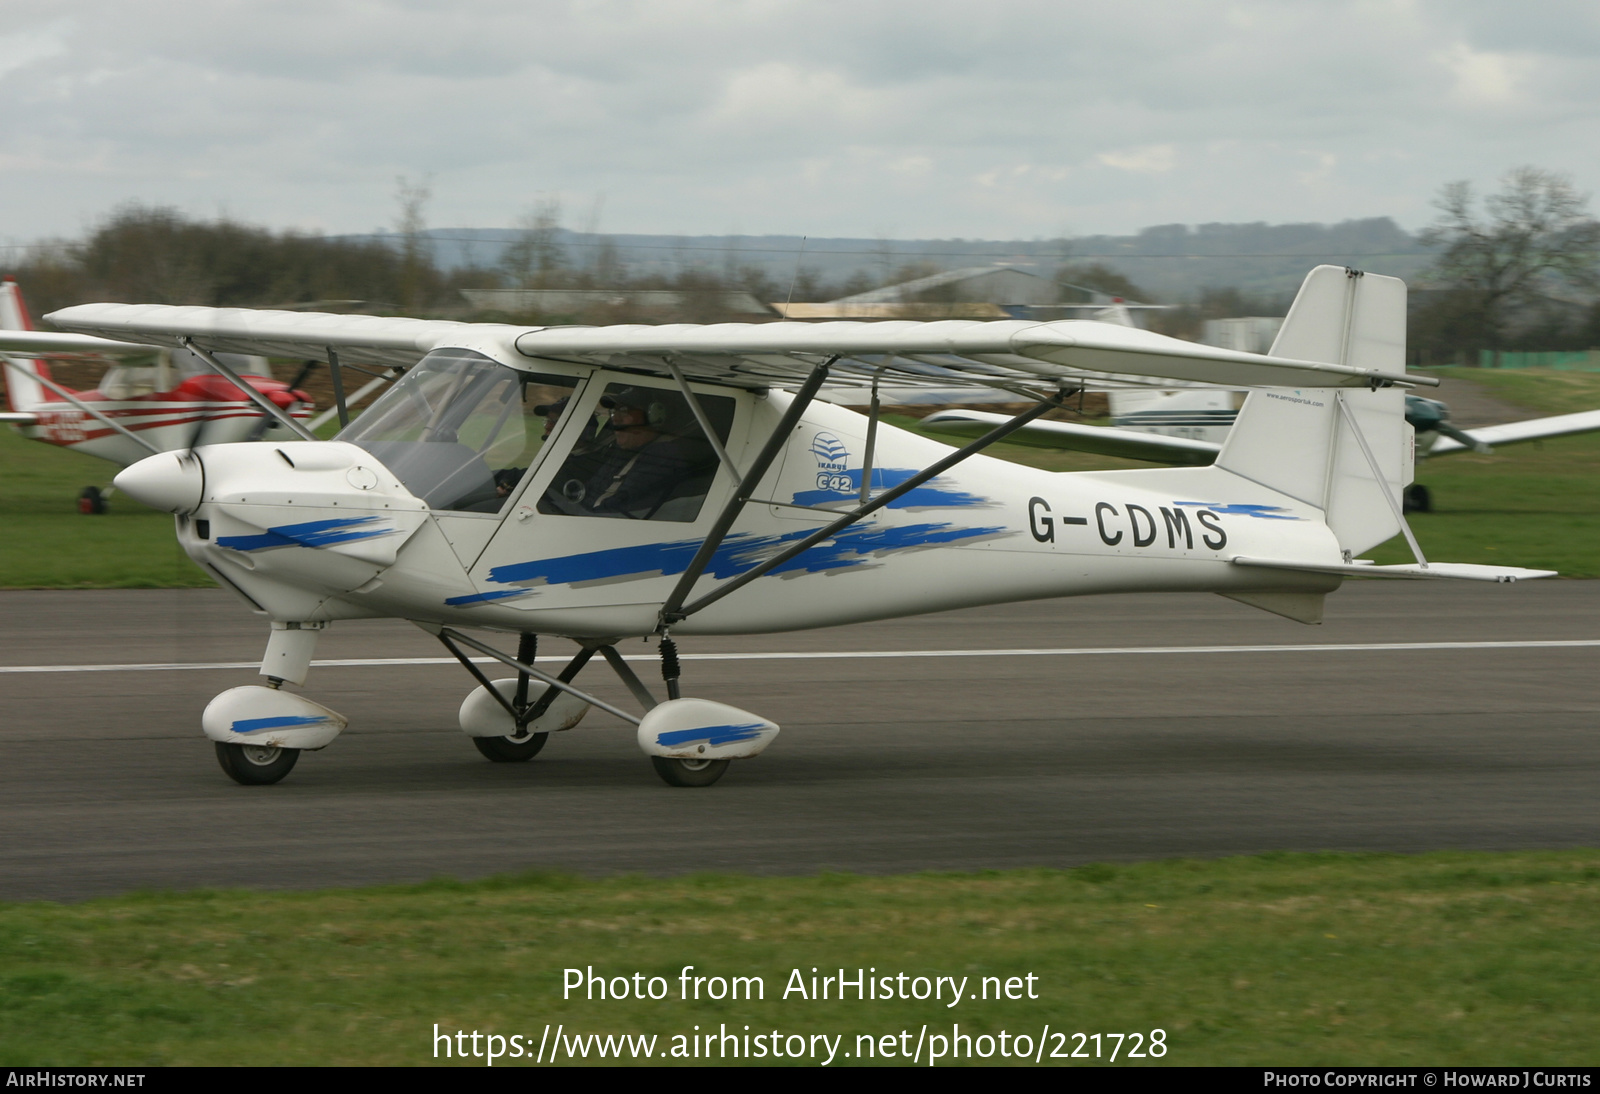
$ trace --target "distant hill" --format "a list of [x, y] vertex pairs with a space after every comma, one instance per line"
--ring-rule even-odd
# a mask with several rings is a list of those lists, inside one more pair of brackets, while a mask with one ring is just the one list
[[[632, 276], [675, 275], [688, 269], [715, 273], [755, 266], [776, 285], [786, 288], [799, 267], [825, 285], [837, 287], [862, 274], [875, 285], [892, 281], [897, 270], [914, 263], [949, 269], [989, 264], [1018, 266], [1050, 277], [1064, 264], [1099, 263], [1123, 274], [1159, 302], [1186, 302], [1204, 289], [1234, 287], [1251, 296], [1291, 295], [1310, 266], [1331, 262], [1412, 279], [1431, 259], [1413, 236], [1385, 217], [1321, 224], [1219, 224], [1151, 226], [1132, 236], [1097, 235], [1066, 240], [1020, 240], [809, 238], [783, 235], [690, 236], [584, 233], [558, 228], [554, 238], [574, 267], [593, 266], [608, 249]], [[435, 262], [446, 271], [469, 266], [495, 266], [520, 233], [511, 229], [457, 229], [429, 229]], [[399, 241], [397, 236], [379, 236], [365, 238]]]
[[1235, 287], [1251, 295], [1279, 295], [1295, 291], [1310, 266], [1328, 262], [1413, 280], [1432, 258], [1413, 236], [1386, 217], [1345, 221], [1338, 224], [1205, 224], [1193, 227], [1178, 224], [1149, 227], [1134, 236], [1092, 236], [1073, 240], [1074, 259], [1098, 261], [1117, 270], [1155, 295], [1177, 301], [1203, 288]]

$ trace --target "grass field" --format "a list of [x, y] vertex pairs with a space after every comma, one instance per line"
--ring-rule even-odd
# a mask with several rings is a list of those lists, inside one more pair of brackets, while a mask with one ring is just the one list
[[[1436, 512], [1414, 515], [1411, 523], [1427, 556], [1444, 561], [1496, 563], [1554, 569], [1569, 577], [1600, 577], [1600, 460], [1600, 433], [1509, 447], [1490, 456], [1459, 454], [1419, 464], [1417, 476], [1433, 490]], [[118, 496], [104, 517], [84, 517], [76, 512], [76, 496], [83, 485], [108, 483], [115, 469], [103, 461], [27, 441], [8, 429], [0, 430], [0, 524], [0, 587], [24, 588], [207, 586], [211, 581], [177, 550], [170, 517]], [[1507, 400], [1547, 415], [1600, 407], [1600, 373], [1470, 370], [1440, 370], [1484, 385]], [[993, 451], [1002, 458], [1057, 471], [1149, 466], [1132, 461], [1003, 445]], [[1402, 539], [1369, 553], [1383, 563], [1411, 560]], [[898, 424], [914, 428], [915, 419], [890, 417]]]
[[[321, 893], [143, 894], [73, 905], [0, 905], [0, 1064], [433, 1063], [432, 1028], [523, 1036], [530, 1056], [547, 1022], [568, 1034], [657, 1034], [657, 1053], [671, 1051], [673, 1035], [712, 1030], [844, 1035], [837, 1063], [858, 1063], [856, 1036], [927, 1032], [1040, 1036], [1045, 1026], [1069, 1034], [1165, 1031], [1166, 1056], [1131, 1064], [1593, 1064], [1600, 1053], [1600, 852], [1293, 855], [963, 875], [578, 879], [552, 875]], [[820, 975], [865, 967], [883, 975], [966, 977], [973, 996], [985, 977], [1037, 977], [1024, 998], [927, 1002], [783, 998], [796, 968], [808, 985], [814, 966]], [[562, 999], [563, 969], [592, 967], [605, 976], [663, 977], [663, 1001]], [[764, 999], [681, 1001], [679, 974], [685, 964], [704, 977], [761, 976]]]
[[213, 585], [212, 581], [181, 552], [174, 535], [173, 518], [120, 496], [114, 496], [108, 513], [89, 517], [76, 512], [78, 492], [86, 485], [107, 486], [118, 468], [105, 461], [24, 439], [9, 428], [0, 428], [0, 551], [0, 587], [27, 588], [187, 587]]

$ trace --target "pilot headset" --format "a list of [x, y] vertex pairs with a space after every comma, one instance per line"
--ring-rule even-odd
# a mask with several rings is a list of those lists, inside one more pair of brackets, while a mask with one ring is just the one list
[[[669, 410], [663, 402], [652, 398], [642, 406], [628, 398], [619, 398], [608, 394], [602, 397], [600, 405], [609, 411], [620, 406], [643, 410], [646, 416], [646, 424], [655, 429], [660, 429], [665, 426], [669, 418]], [[631, 389], [617, 394], [621, 396], [635, 395], [640, 389]]]

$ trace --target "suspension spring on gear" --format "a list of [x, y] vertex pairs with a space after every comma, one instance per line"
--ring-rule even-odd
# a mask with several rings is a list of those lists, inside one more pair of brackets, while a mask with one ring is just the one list
[[680, 697], [679, 686], [681, 671], [676, 642], [664, 634], [659, 643], [662, 676], [667, 688], [669, 699], [676, 699]]

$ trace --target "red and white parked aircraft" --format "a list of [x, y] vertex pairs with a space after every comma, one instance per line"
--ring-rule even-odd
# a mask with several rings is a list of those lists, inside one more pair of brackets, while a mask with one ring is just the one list
[[[78, 335], [36, 331], [15, 281], [0, 281], [0, 331], [32, 333], [6, 337], [0, 353], [8, 406], [0, 418], [30, 439], [91, 455], [125, 467], [157, 452], [249, 440], [282, 440], [294, 435], [235, 384], [187, 349], [163, 349]], [[303, 391], [270, 377], [265, 358], [218, 354], [251, 389], [293, 418], [304, 420], [311, 416], [312, 400]], [[74, 390], [55, 382], [45, 357], [103, 360], [109, 367], [94, 390]], [[108, 489], [89, 485], [78, 495], [80, 512], [104, 513]], [[143, 360], [135, 364], [122, 363], [123, 356]]]

